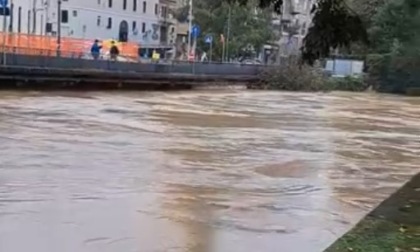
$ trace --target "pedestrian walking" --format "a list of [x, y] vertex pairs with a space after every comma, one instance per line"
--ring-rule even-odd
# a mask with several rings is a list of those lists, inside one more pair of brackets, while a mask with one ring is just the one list
[[99, 45], [99, 40], [96, 39], [93, 44], [91, 48], [91, 54], [94, 60], [95, 58], [95, 60], [99, 59], [102, 47], [103, 46]]
[[117, 56], [118, 57], [120, 53], [118, 48], [115, 43], [115, 41], [112, 41], [111, 43], [110, 54], [111, 60], [117, 60]]

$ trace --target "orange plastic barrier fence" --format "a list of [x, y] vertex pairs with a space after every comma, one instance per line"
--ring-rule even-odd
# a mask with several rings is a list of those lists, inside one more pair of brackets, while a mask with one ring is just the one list
[[[14, 33], [5, 34], [0, 32], [0, 50], [2, 50], [3, 42], [5, 37], [5, 47], [10, 52], [19, 54], [34, 55], [44, 55], [55, 56], [57, 51], [57, 38], [49, 36], [30, 35], [26, 34]], [[93, 40], [77, 39], [64, 37], [61, 38], [60, 51], [60, 55], [64, 57], [81, 57], [86, 54], [90, 53], [90, 49], [93, 43]], [[138, 45], [135, 43], [127, 43], [115, 42], [120, 51], [121, 56], [134, 59], [138, 59]], [[109, 52], [111, 39], [103, 42], [103, 52], [105, 53]]]

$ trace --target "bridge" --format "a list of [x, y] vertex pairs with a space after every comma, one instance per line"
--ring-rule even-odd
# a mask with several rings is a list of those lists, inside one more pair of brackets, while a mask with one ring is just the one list
[[133, 89], [137, 90], [152, 89], [162, 89], [179, 88], [184, 89], [207, 85], [246, 85], [253, 82], [258, 81], [258, 75], [268, 66], [260, 65], [253, 65], [218, 63], [203, 63], [177, 62], [156, 64], [152, 63], [128, 62], [63, 57], [49, 56], [16, 54], [8, 53], [1, 60], [0, 73], [1, 89], [10, 89], [22, 88], [29, 89], [49, 89], [54, 88], [67, 89]]

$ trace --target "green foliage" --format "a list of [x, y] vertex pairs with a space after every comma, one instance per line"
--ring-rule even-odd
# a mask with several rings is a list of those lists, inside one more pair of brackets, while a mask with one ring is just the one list
[[396, 93], [406, 93], [407, 89], [420, 88], [420, 58], [415, 55], [397, 55], [389, 53], [387, 54], [374, 54], [368, 55], [366, 62], [368, 67], [367, 83], [375, 89], [381, 92]]
[[415, 236], [416, 227], [410, 227], [406, 232], [401, 232], [401, 226], [391, 221], [375, 219], [368, 217], [360, 223], [356, 228], [328, 249], [325, 252], [347, 252], [351, 251], [356, 252], [413, 252], [420, 242], [420, 238]]
[[383, 202], [374, 210], [370, 213], [349, 232], [339, 239], [329, 248], [324, 252], [347, 252], [351, 251], [356, 252], [413, 252], [420, 251], [420, 195], [418, 191], [420, 187], [420, 173], [409, 182]]
[[265, 71], [260, 74], [260, 82], [251, 87], [255, 89], [277, 90], [294, 91], [306, 91], [310, 92], [323, 91], [353, 91], [357, 92], [366, 90], [367, 86], [363, 78], [359, 77], [331, 78], [327, 77], [323, 70], [319, 68], [312, 67], [308, 65], [289, 64], [286, 66], [279, 67], [281, 66], [274, 67]]
[[352, 76], [347, 76], [343, 78], [339, 77], [333, 77], [329, 79], [327, 85], [329, 90], [349, 91], [358, 92], [365, 91], [368, 87], [363, 77], [361, 76], [354, 77]]
[[378, 11], [373, 20], [372, 25], [369, 30], [372, 42], [370, 49], [374, 54], [368, 56], [367, 63], [369, 75], [368, 82], [374, 86], [378, 91], [396, 93], [406, 93], [407, 89], [420, 88], [420, 32], [420, 2], [417, 0], [388, 0]]
[[[314, 6], [312, 11], [313, 15], [313, 24], [304, 40], [302, 50], [302, 61], [311, 65], [318, 59], [324, 58], [328, 57], [333, 49], [342, 48], [347, 48], [355, 42], [360, 42], [364, 44], [368, 43], [366, 28], [360, 17], [349, 8], [346, 3], [346, 0], [318, 0]], [[291, 0], [258, 0], [258, 6], [265, 8], [268, 7], [272, 7], [276, 12], [281, 13], [283, 2]], [[224, 0], [228, 2], [238, 2], [241, 4], [246, 4], [252, 0]]]
[[414, 55], [412, 56], [399, 56], [388, 54], [381, 59], [376, 66], [370, 64], [369, 79], [375, 79], [377, 83], [379, 83], [377, 90], [382, 92], [397, 93], [401, 93], [405, 94], [407, 91], [407, 89], [416, 88], [420, 88], [420, 58]]
[[[368, 37], [370, 42], [372, 40], [371, 33], [369, 33], [369, 29], [372, 27], [374, 18], [377, 14], [381, 7], [385, 5], [388, 0], [348, 0], [349, 8], [355, 12], [358, 15], [368, 31]], [[347, 55], [367, 55], [371, 49], [369, 47], [371, 43], [364, 43], [360, 41], [356, 41], [351, 44], [349, 48], [340, 48], [340, 53], [343, 53]]]
[[[237, 3], [230, 3], [220, 0], [194, 0], [193, 14], [194, 18], [193, 22], [200, 26], [202, 35], [198, 40], [198, 47], [206, 51], [209, 51], [209, 45], [205, 44], [202, 37], [206, 34], [212, 34], [214, 38], [213, 51], [213, 60], [221, 59], [223, 48], [220, 38], [222, 33], [227, 41], [229, 32], [229, 54], [232, 56], [237, 56], [244, 53], [247, 50], [254, 50], [258, 52], [264, 44], [273, 39], [273, 33], [271, 29], [271, 14], [268, 10], [256, 8], [252, 2], [241, 5]], [[188, 6], [178, 10], [176, 17], [180, 20], [186, 20], [188, 16]], [[230, 22], [230, 29], [228, 32], [228, 22]]]
[[303, 61], [312, 64], [318, 59], [322, 58], [326, 58], [330, 55], [331, 49], [340, 48], [349, 48], [352, 43], [359, 41], [363, 43], [367, 43], [367, 34], [364, 25], [359, 16], [351, 12], [344, 1], [336, 0], [319, 0], [314, 9], [313, 23], [308, 32], [307, 36], [305, 37], [302, 49], [302, 57]]
[[278, 90], [295, 91], [321, 91], [325, 90], [325, 83], [327, 83], [327, 79], [322, 72], [318, 69], [306, 65], [288, 64], [290, 65], [279, 67], [281, 66], [274, 67], [265, 71], [260, 74], [260, 82], [256, 84], [253, 88], [258, 89]]
[[353, 0], [349, 1], [349, 6], [361, 19], [364, 24], [368, 27], [372, 26], [373, 19], [380, 9], [381, 7], [385, 5], [388, 0]]
[[389, 59], [390, 55], [388, 54], [371, 54], [366, 57], [366, 63], [368, 70], [368, 76], [367, 74], [366, 80], [367, 84], [373, 88], [374, 90], [378, 90], [380, 88], [381, 80], [381, 75], [386, 71], [387, 67], [386, 65]]
[[420, 33], [418, 32], [420, 29], [420, 6], [411, 3], [411, 0], [390, 0], [387, 4], [382, 7], [374, 18], [373, 24], [370, 30], [372, 41], [372, 51], [378, 53], [402, 53], [405, 51], [410, 54], [414, 52], [418, 53], [418, 43], [420, 40]]

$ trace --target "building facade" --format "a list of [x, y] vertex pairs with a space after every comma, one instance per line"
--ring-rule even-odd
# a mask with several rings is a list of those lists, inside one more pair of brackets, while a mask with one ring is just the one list
[[[291, 55], [299, 54], [303, 41], [312, 23], [312, 18], [311, 11], [315, 0], [286, 0], [283, 4], [282, 14], [280, 15], [275, 14], [273, 17], [273, 29], [277, 32], [278, 38], [278, 42], [271, 43], [277, 47], [276, 59], [272, 59], [278, 63], [281, 57], [287, 57]], [[274, 47], [268, 47], [272, 50]]]
[[[57, 36], [58, 24], [61, 28], [61, 37], [67, 37], [85, 39], [98, 39], [103, 40], [112, 39], [124, 42], [134, 42], [138, 43], [143, 47], [148, 47], [153, 48], [170, 45], [171, 37], [167, 35], [171, 33], [177, 33], [167, 24], [168, 14], [167, 3], [161, 0], [9, 0], [10, 14], [7, 18], [7, 28], [9, 32], [53, 36]], [[1, 28], [4, 20], [0, 18]], [[61, 1], [60, 8], [58, 2]]]

